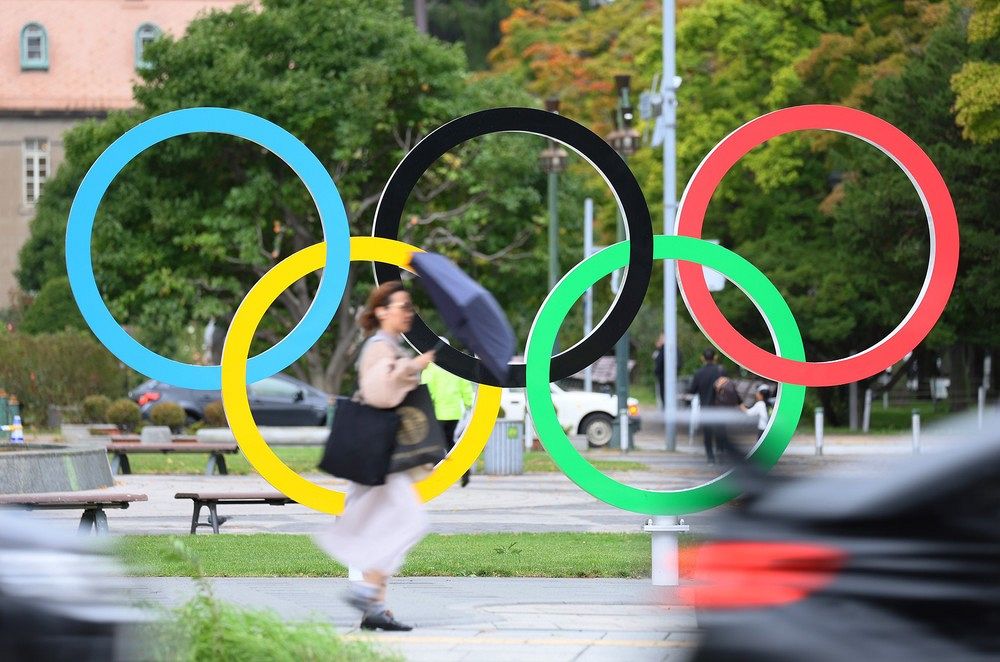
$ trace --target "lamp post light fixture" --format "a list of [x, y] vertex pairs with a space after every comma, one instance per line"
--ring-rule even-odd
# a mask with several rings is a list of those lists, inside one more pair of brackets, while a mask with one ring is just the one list
[[[625, 161], [635, 153], [640, 143], [640, 134], [631, 126], [634, 115], [630, 99], [630, 76], [626, 74], [615, 75], [614, 81], [617, 94], [617, 107], [613, 115], [613, 129], [605, 139]], [[632, 447], [631, 431], [628, 414], [629, 373], [628, 368], [630, 348], [630, 335], [627, 331], [617, 343], [615, 348], [616, 364], [616, 389], [618, 408], [618, 424], [615, 437], [623, 453]], [[616, 214], [616, 235], [618, 243], [625, 240], [624, 225], [619, 210]]]
[[[558, 257], [559, 224], [558, 213], [558, 174], [565, 170], [568, 155], [566, 151], [553, 141], [549, 139], [548, 146], [539, 154], [539, 163], [541, 170], [548, 175], [548, 202], [549, 224], [548, 232], [549, 248], [549, 290], [553, 290], [560, 276]], [[560, 104], [558, 98], [551, 97], [545, 100], [545, 110], [558, 114]]]

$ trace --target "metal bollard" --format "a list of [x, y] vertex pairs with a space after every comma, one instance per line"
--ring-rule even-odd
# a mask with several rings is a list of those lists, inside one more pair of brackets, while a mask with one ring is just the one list
[[920, 411], [914, 408], [911, 415], [912, 419], [912, 446], [914, 454], [919, 454], [920, 450]]
[[815, 428], [815, 453], [818, 457], [823, 455], [824, 425], [824, 411], [822, 407], [817, 407], [815, 410], [814, 422]]
[[651, 577], [653, 586], [677, 586], [679, 582], [679, 573], [678, 534], [688, 532], [690, 528], [682, 519], [679, 524], [675, 516], [658, 516], [648, 519], [643, 527], [644, 531], [651, 533]]
[[863, 433], [868, 433], [870, 429], [870, 422], [872, 403], [872, 391], [870, 388], [865, 391], [862, 427]]
[[888, 391], [885, 391], [882, 396], [882, 406], [883, 410], [888, 410], [889, 406], [889, 395]]
[[0, 426], [5, 426], [0, 428], [0, 440], [7, 441], [10, 437], [10, 432], [3, 427], [9, 426], [12, 419], [9, 412], [7, 395], [5, 391], [0, 391]]
[[984, 416], [986, 400], [986, 387], [981, 385], [978, 389], [977, 408], [977, 429], [982, 431], [984, 423]]
[[326, 423], [328, 428], [332, 429], [334, 419], [336, 404], [336, 397], [332, 396], [328, 398], [327, 415]]

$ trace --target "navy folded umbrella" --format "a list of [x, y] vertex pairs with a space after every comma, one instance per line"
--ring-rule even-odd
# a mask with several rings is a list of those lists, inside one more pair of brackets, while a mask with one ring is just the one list
[[509, 368], [508, 364], [515, 351], [516, 337], [505, 314], [491, 293], [470, 277], [448, 258], [435, 253], [426, 252], [412, 254], [411, 265], [419, 277], [419, 281], [454, 336], [477, 355], [486, 369], [501, 382], [506, 380]]

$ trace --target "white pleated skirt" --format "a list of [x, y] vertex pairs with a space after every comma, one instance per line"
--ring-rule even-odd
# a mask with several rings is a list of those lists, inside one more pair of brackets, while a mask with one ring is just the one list
[[408, 472], [388, 474], [385, 485], [369, 486], [350, 483], [347, 492], [344, 513], [326, 530], [315, 537], [318, 546], [345, 566], [374, 571], [390, 576], [395, 574], [403, 564], [407, 552], [429, 532], [429, 517], [413, 486], [413, 477]]

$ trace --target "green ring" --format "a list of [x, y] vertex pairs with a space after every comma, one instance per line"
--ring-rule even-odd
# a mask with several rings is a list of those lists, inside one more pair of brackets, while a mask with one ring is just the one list
[[[600, 500], [624, 510], [653, 515], [680, 515], [708, 509], [722, 504], [738, 495], [728, 472], [702, 485], [675, 491], [653, 491], [628, 486], [601, 473], [575, 450], [558, 421], [549, 392], [551, 353], [560, 326], [575, 302], [595, 283], [615, 270], [627, 266], [629, 241], [625, 241], [608, 247], [580, 263], [565, 275], [544, 301], [531, 327], [526, 348], [526, 395], [534, 426], [543, 445], [559, 468], [581, 488]], [[718, 245], [691, 237], [656, 235], [654, 239], [654, 258], [692, 261], [720, 272], [748, 295], [762, 313], [769, 328], [779, 356], [804, 361], [804, 349], [797, 323], [782, 296], [766, 276], [744, 258]], [[801, 417], [806, 387], [779, 383], [775, 410], [763, 437], [748, 457], [765, 470], [773, 466], [787, 447]]]

